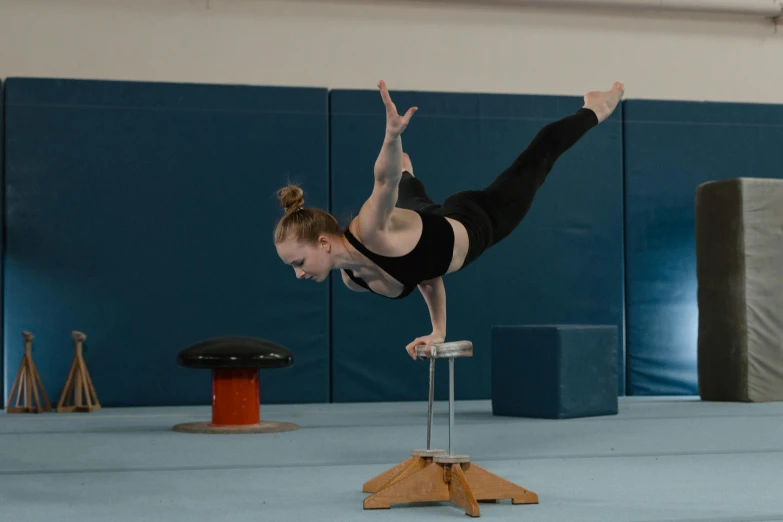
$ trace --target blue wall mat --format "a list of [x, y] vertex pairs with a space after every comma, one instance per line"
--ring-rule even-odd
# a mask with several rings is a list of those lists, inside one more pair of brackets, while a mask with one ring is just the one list
[[32, 349], [48, 394], [57, 401], [73, 358], [72, 329], [86, 333], [85, 358], [100, 400], [106, 406], [211, 404], [209, 372], [177, 367], [176, 353], [191, 343], [214, 336], [241, 335], [264, 337], [292, 348], [297, 360], [293, 368], [262, 371], [261, 402], [324, 402], [329, 400], [329, 288], [302, 284], [276, 256], [271, 229], [282, 214], [274, 192], [292, 178], [304, 184], [310, 205], [328, 205], [328, 95], [325, 89], [26, 79], [8, 79], [6, 115], [7, 251], [5, 324], [6, 368], [16, 368], [23, 354], [21, 331], [30, 329], [36, 336]]
[[[541, 323], [616, 324], [621, 330], [623, 322], [623, 247], [621, 109], [611, 119], [589, 133], [561, 158], [519, 229], [465, 271], [444, 277], [447, 297], [447, 340], [469, 339], [474, 342], [474, 358], [455, 362], [456, 396], [463, 399], [486, 399], [490, 397], [490, 332], [494, 324], [536, 324]], [[485, 187], [520, 154], [543, 125], [577, 111], [583, 104], [581, 97], [560, 97], [408, 92], [390, 91], [400, 113], [415, 104], [419, 109], [402, 137], [404, 150], [411, 155], [416, 176], [423, 180], [432, 199], [441, 201], [452, 192]], [[346, 289], [336, 271], [333, 275], [333, 400], [338, 401], [427, 400], [428, 362], [411, 360], [403, 348], [414, 338], [432, 332], [427, 307], [418, 291], [400, 302]], [[356, 213], [373, 188], [373, 166], [384, 136], [385, 114], [380, 95], [376, 90], [337, 90], [331, 92], [332, 210], [344, 226]], [[436, 392], [441, 399], [447, 398], [448, 367], [446, 363], [436, 368]], [[621, 393], [625, 374], [620, 366], [618, 388]], [[620, 342], [618, 361], [624, 360]]]
[[694, 232], [694, 202], [696, 186], [705, 181], [739, 177], [783, 177], [780, 161], [780, 144], [783, 140], [783, 106], [740, 104], [655, 101], [627, 101], [625, 105], [625, 119], [627, 291], [627, 313], [628, 393], [634, 395], [662, 395], [697, 394], [697, 313]]

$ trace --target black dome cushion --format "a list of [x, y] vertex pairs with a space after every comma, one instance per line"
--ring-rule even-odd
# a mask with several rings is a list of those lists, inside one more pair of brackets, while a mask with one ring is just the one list
[[287, 367], [292, 365], [294, 361], [293, 353], [283, 346], [264, 339], [247, 337], [221, 337], [201, 341], [181, 351], [177, 358], [177, 364], [184, 367], [213, 369], [218, 368], [257, 368], [262, 369]]

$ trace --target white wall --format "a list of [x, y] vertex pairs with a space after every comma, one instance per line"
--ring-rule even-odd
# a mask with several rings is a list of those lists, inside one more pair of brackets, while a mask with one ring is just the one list
[[548, 11], [508, 6], [472, 6], [465, 2], [284, 0], [0, 0], [0, 77], [33, 76], [313, 86], [340, 88], [373, 88], [378, 78], [386, 79], [391, 89], [566, 94], [581, 94], [587, 90], [607, 87], [616, 79], [626, 82], [628, 98], [719, 100], [783, 103], [783, 28], [762, 20], [743, 20], [598, 14], [561, 10]]

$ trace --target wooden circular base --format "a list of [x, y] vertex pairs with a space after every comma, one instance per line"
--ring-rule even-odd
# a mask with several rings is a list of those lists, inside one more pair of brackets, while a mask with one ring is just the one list
[[256, 424], [242, 425], [233, 426], [227, 425], [214, 425], [209, 422], [196, 422], [179, 424], [172, 427], [173, 431], [188, 433], [219, 434], [237, 434], [260, 433], [272, 433], [298, 430], [299, 426], [292, 423], [268, 421], [262, 421]]
[[466, 463], [470, 462], [470, 457], [467, 455], [451, 455], [445, 454], [443, 455], [436, 456], [433, 458], [433, 462], [438, 463], [447, 464]]
[[423, 449], [417, 449], [412, 451], [411, 450], [411, 455], [415, 457], [433, 457], [441, 455], [445, 455], [448, 453], [444, 450], [440, 449], [429, 449], [431, 450]]

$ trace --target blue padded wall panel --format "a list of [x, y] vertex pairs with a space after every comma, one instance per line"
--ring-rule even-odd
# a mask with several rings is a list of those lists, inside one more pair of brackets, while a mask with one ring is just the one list
[[627, 315], [628, 393], [634, 395], [697, 395], [697, 335], [698, 319], [694, 232], [694, 206], [696, 186], [706, 181], [740, 177], [782, 177], [779, 146], [783, 139], [783, 106], [749, 104], [655, 101], [626, 101], [625, 118], [627, 293]]
[[[490, 397], [490, 332], [494, 324], [574, 323], [623, 325], [623, 257], [621, 108], [611, 119], [589, 133], [561, 158], [518, 230], [466, 270], [444, 277], [447, 297], [447, 340], [468, 339], [474, 341], [474, 358], [456, 361], [456, 395], [462, 399], [486, 399]], [[424, 182], [431, 197], [440, 202], [452, 192], [485, 187], [516, 158], [545, 124], [578, 110], [584, 102], [580, 97], [563, 97], [412, 92], [390, 92], [401, 114], [413, 105], [420, 107], [402, 137], [403, 149], [411, 155], [416, 176]], [[400, 302], [346, 289], [336, 272], [333, 278], [333, 400], [338, 401], [372, 401], [427, 400], [428, 363], [411, 360], [403, 348], [416, 337], [432, 332], [427, 306], [418, 291]], [[385, 116], [380, 94], [373, 90], [336, 90], [331, 92], [331, 124], [332, 210], [344, 226], [355, 215], [373, 188], [373, 166], [384, 136]], [[440, 398], [447, 397], [447, 364], [436, 368], [436, 392]], [[618, 392], [623, 393], [622, 339], [618, 344]]]
[[177, 351], [204, 338], [228, 335], [257, 336], [283, 344], [296, 354], [293, 368], [261, 371], [261, 403], [326, 402], [329, 398], [329, 287], [302, 284], [277, 256], [272, 239], [273, 226], [282, 214], [274, 191], [293, 179], [305, 186], [308, 205], [328, 205], [328, 94], [325, 89], [34, 79], [7, 80], [7, 251], [5, 324], [6, 368], [16, 368], [22, 357], [21, 331], [34, 332], [33, 353], [49, 397], [59, 397], [73, 357], [72, 329], [86, 333], [85, 358], [100, 400], [104, 406], [211, 404], [210, 372], [177, 367]]

